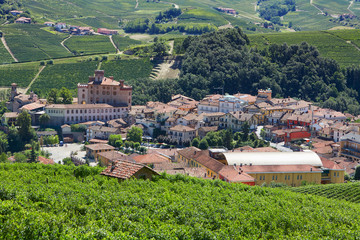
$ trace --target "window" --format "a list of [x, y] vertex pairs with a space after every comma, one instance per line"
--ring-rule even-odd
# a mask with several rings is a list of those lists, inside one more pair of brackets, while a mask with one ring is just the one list
[[263, 176], [263, 180], [265, 180], [265, 176]]
[[334, 177], [336, 177], [336, 173], [334, 171]]
[[277, 180], [277, 176], [275, 176], [275, 180]]
[[339, 171], [337, 174], [337, 177], [339, 177]]
[[274, 176], [272, 176], [272, 180], [274, 180]]
[[299, 180], [299, 175], [297, 175], [297, 180]]
[[80, 110], [80, 113], [82, 113], [82, 110]]
[[262, 176], [260, 176], [260, 180], [262, 180]]
[[285, 174], [285, 180], [287, 180], [287, 176]]
[[302, 175], [300, 175], [300, 180], [302, 180]]

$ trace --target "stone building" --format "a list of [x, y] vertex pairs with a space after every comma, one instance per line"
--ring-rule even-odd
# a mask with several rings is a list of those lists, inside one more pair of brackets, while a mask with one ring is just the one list
[[87, 84], [78, 84], [78, 104], [91, 104], [96, 103], [109, 104], [115, 107], [129, 107], [129, 109], [131, 105], [132, 93], [132, 87], [124, 84], [124, 80], [115, 81], [112, 76], [108, 77], [104, 76], [104, 70], [95, 70], [95, 76], [90, 76]]

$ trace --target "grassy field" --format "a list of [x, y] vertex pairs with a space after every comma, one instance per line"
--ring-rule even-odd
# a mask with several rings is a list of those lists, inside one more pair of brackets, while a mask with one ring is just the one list
[[301, 187], [294, 188], [290, 188], [290, 190], [295, 192], [314, 195], [321, 196], [332, 199], [343, 200], [350, 201], [348, 202], [360, 203], [360, 183], [358, 182], [356, 183], [333, 184], [325, 185], [313, 185]]
[[88, 81], [88, 77], [94, 74], [94, 72], [97, 68], [99, 62], [95, 61], [89, 61], [87, 62], [67, 63], [61, 64], [47, 65], [38, 78], [32, 86], [30, 90], [32, 90], [41, 96], [45, 97], [48, 91], [53, 88], [59, 89], [65, 87], [69, 89], [75, 94], [77, 83], [85, 83]]
[[272, 34], [260, 34], [248, 35], [252, 46], [255, 46], [261, 49], [265, 47], [266, 45], [274, 43], [279, 44], [287, 43], [289, 45], [294, 44], [298, 44], [302, 42], [306, 42], [317, 47], [322, 56], [331, 58], [337, 61], [340, 65], [346, 66], [356, 64], [360, 61], [360, 52], [352, 45], [346, 42], [346, 40], [340, 38], [335, 35], [341, 35], [345, 32], [354, 30], [336, 30], [325, 32], [326, 31], [308, 32], [284, 33]]
[[67, 52], [65, 48], [60, 45], [61, 41], [68, 35], [53, 34], [47, 31], [41, 29], [44, 25], [33, 25], [13, 24], [2, 26], [1, 25], [0, 30], [4, 32], [4, 34], [7, 44], [15, 56], [19, 61], [34, 61], [44, 59], [56, 58], [70, 56], [72, 55], [68, 52]]
[[75, 167], [59, 165], [34, 164], [0, 164], [0, 210], [2, 223], [0, 229], [3, 239], [164, 239], [311, 239], [357, 239], [360, 229], [359, 204], [296, 193], [282, 189], [252, 187], [241, 184], [230, 184], [219, 180], [213, 181], [187, 177], [181, 175], [156, 177], [153, 181], [129, 180], [118, 183], [117, 179], [100, 176], [101, 168]]
[[190, 9], [186, 11], [183, 14], [178, 17], [178, 23], [208, 23], [210, 22], [217, 26], [225, 25], [228, 23], [222, 15], [224, 15], [223, 14], [215, 10], [194, 9]]
[[107, 53], [115, 53], [116, 51], [113, 45], [112, 45], [108, 36], [96, 35], [92, 35], [88, 36], [72, 36], [70, 39], [66, 40], [64, 44], [73, 52], [76, 52], [77, 55], [86, 54]]
[[16, 64], [4, 65], [0, 65], [0, 87], [10, 87], [11, 83], [17, 83], [19, 87], [26, 88], [29, 84], [33, 78], [34, 78], [40, 67], [38, 64], [34, 63], [26, 63], [22, 64]]
[[13, 59], [6, 49], [2, 42], [0, 40], [0, 64], [9, 63], [13, 62], [14, 61]]
[[125, 50], [128, 47], [132, 45], [135, 45], [143, 43], [140, 41], [129, 38], [128, 36], [124, 37], [117, 35], [115, 35], [113, 36], [112, 37], [115, 44], [118, 48], [121, 51]]
[[348, 0], [330, 0], [332, 1], [326, 0], [313, 0], [313, 4], [314, 4], [318, 7], [323, 11], [328, 13], [329, 14], [337, 14], [350, 13], [347, 9], [348, 5], [349, 7], [350, 1]]
[[349, 41], [354, 44], [358, 47], [360, 47], [360, 30], [356, 29], [352, 30], [345, 30], [327, 31], [327, 33], [328, 33], [342, 39], [346, 41]]
[[101, 69], [105, 71], [105, 75], [108, 76], [114, 76], [114, 79], [118, 81], [118, 80], [122, 79], [123, 80], [128, 80], [142, 78], [147, 78], [149, 77], [153, 67], [154, 66], [152, 62], [147, 58], [143, 59], [123, 60], [115, 60], [103, 62], [101, 66]]

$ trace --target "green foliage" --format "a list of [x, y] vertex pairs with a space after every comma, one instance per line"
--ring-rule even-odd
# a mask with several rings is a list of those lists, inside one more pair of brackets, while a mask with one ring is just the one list
[[196, 147], [198, 148], [200, 143], [200, 142], [198, 138], [194, 138], [191, 143], [191, 146]]
[[81, 132], [86, 133], [86, 129], [87, 129], [86, 125], [78, 124], [73, 124], [69, 127], [71, 127], [71, 131], [74, 132]]
[[355, 179], [356, 180], [360, 180], [360, 166], [357, 166], [355, 170], [354, 180]]
[[31, 89], [41, 97], [45, 97], [49, 91], [53, 88], [58, 89], [65, 87], [74, 91], [75, 96], [75, 90], [79, 82], [87, 82], [89, 76], [93, 75], [94, 71], [97, 67], [98, 62], [77, 62], [75, 63], [70, 63], [56, 64], [46, 67], [32, 86]]
[[64, 165], [73, 166], [74, 166], [74, 164], [71, 159], [70, 157], [67, 157], [62, 160], [62, 161]]
[[258, 0], [258, 4], [260, 4], [260, 16], [265, 19], [274, 23], [275, 24], [281, 24], [280, 20], [280, 16], [281, 17], [285, 15], [290, 11], [296, 11], [295, 0], [285, 0], [281, 1], [273, 0]]
[[8, 138], [7, 134], [3, 133], [5, 132], [0, 131], [0, 154], [2, 153], [6, 153], [8, 149], [8, 140], [7, 136]]
[[0, 163], [5, 163], [9, 162], [8, 158], [5, 152], [2, 152], [0, 155]]
[[52, 145], [57, 144], [59, 143], [59, 139], [58, 135], [53, 135], [49, 136], [44, 136], [43, 139], [43, 144], [46, 145]]
[[47, 101], [51, 104], [55, 104], [59, 102], [58, 95], [58, 90], [54, 88], [53, 88], [48, 92]]
[[12, 152], [17, 152], [22, 150], [23, 148], [23, 144], [21, 139], [19, 133], [18, 129], [13, 126], [12, 125], [9, 129], [8, 138], [8, 142], [9, 150]]
[[120, 51], [122, 51], [126, 49], [131, 46], [141, 44], [141, 41], [135, 40], [128, 37], [129, 36], [123, 37], [119, 35], [113, 35], [112, 37], [115, 44]]
[[46, 113], [42, 114], [39, 118], [40, 126], [42, 128], [44, 128], [50, 120], [50, 116], [47, 114]]
[[[55, 238], [88, 239], [215, 239], [297, 239], [350, 239], [358, 235], [360, 220], [358, 214], [360, 208], [358, 204], [309, 195], [306, 196], [279, 188], [274, 189], [270, 188], [252, 187], [241, 184], [231, 184], [220, 181], [203, 180], [179, 175], [170, 176], [165, 174], [156, 178], [152, 181], [136, 180], [125, 181], [120, 183], [115, 179], [97, 175], [101, 171], [92, 168], [57, 165], [27, 164], [0, 164], [0, 207], [4, 224], [0, 225], [2, 236], [6, 239], [12, 238], [23, 239]], [[74, 169], [79, 175], [80, 180], [74, 176]], [[88, 170], [96, 172], [88, 175]]]
[[199, 143], [199, 149], [203, 150], [207, 150], [209, 147], [209, 145], [206, 139], [207, 138], [203, 138]]
[[17, 123], [19, 126], [19, 130], [18, 132], [21, 140], [23, 144], [30, 143], [31, 139], [35, 139], [36, 135], [34, 130], [31, 126], [31, 119], [30, 114], [25, 111], [22, 111], [18, 116]]
[[37, 161], [38, 156], [38, 152], [36, 150], [36, 143], [33, 141], [31, 144], [31, 150], [30, 157], [28, 161], [30, 163], [36, 163]]
[[360, 185], [359, 181], [354, 183], [331, 184], [323, 185], [310, 185], [299, 187], [293, 188], [289, 188], [291, 191], [300, 193], [313, 195], [318, 196], [320, 196], [332, 199], [343, 200], [350, 201], [348, 202], [360, 203]]
[[73, 100], [72, 94], [71, 94], [70, 90], [64, 87], [62, 87], [59, 93], [59, 95], [61, 99], [61, 103], [64, 104], [71, 104]]
[[0, 66], [0, 86], [9, 87], [12, 83], [16, 83], [20, 87], [26, 88], [35, 76], [39, 69], [39, 65], [30, 63], [26, 63], [24, 64], [18, 64], [4, 65]]
[[117, 134], [112, 134], [109, 136], [108, 143], [110, 145], [116, 147], [120, 147], [122, 144], [122, 136], [120, 134], [116, 135]]
[[28, 159], [23, 153], [19, 152], [18, 152], [14, 154], [15, 162], [20, 163], [26, 163]]
[[173, 21], [174, 19], [175, 18], [179, 16], [182, 12], [180, 8], [171, 8], [171, 9], [164, 11], [166, 12], [161, 12], [155, 17], [156, 23], [165, 22]]
[[142, 142], [143, 130], [139, 127], [137, 127], [133, 126], [127, 133], [127, 140], [134, 142], [138, 142], [140, 143]]
[[91, 36], [85, 35], [87, 36], [73, 36], [64, 43], [71, 51], [81, 55], [85, 54], [106, 53], [115, 53], [115, 49], [113, 45], [112, 45], [108, 36], [98, 35], [89, 35]]
[[7, 44], [15, 56], [20, 62], [25, 61], [32, 61], [70, 56], [71, 54], [67, 52], [65, 48], [60, 45], [61, 41], [67, 36], [65, 35], [53, 34], [49, 32], [42, 29], [43, 25], [27, 24], [11, 24], [9, 25], [1, 26], [1, 29], [4, 33]]

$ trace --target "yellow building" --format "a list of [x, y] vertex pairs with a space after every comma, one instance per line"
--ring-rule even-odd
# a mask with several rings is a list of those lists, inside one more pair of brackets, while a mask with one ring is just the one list
[[302, 183], [308, 183], [321, 184], [321, 175], [323, 171], [310, 165], [250, 165], [252, 166], [247, 165], [239, 167], [238, 165], [239, 171], [243, 171], [251, 176], [255, 179], [255, 185], [270, 184], [271, 182], [284, 183], [289, 186], [297, 187], [302, 185]]
[[99, 153], [104, 152], [113, 151], [115, 149], [114, 147], [107, 144], [90, 144], [85, 146], [86, 150], [86, 156], [89, 158], [96, 159], [97, 161], [98, 155]]
[[102, 165], [103, 166], [107, 166], [111, 164], [113, 162], [119, 160], [127, 160], [128, 158], [129, 157], [125, 154], [118, 151], [105, 151], [97, 154], [97, 159]]

